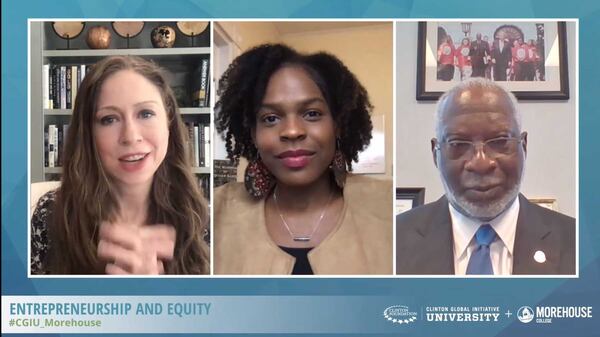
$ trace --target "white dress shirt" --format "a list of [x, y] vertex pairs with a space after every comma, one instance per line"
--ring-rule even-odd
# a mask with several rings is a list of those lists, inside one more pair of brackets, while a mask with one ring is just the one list
[[454, 246], [454, 263], [456, 275], [465, 275], [471, 254], [477, 247], [475, 234], [479, 227], [484, 224], [490, 224], [497, 234], [495, 241], [490, 246], [490, 254], [494, 275], [512, 275], [514, 242], [519, 209], [519, 200], [518, 196], [512, 203], [509, 208], [491, 221], [485, 222], [467, 217], [454, 208], [450, 203], [449, 209], [452, 222], [452, 226]]

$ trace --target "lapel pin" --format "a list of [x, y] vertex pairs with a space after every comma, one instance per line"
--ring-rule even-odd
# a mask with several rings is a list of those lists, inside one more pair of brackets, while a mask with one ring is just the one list
[[544, 252], [539, 250], [535, 252], [534, 256], [534, 260], [539, 263], [543, 263], [546, 262], [546, 256]]

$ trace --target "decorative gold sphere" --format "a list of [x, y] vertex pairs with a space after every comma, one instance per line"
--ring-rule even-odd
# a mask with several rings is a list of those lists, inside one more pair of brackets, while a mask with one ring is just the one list
[[89, 29], [88, 32], [86, 41], [88, 46], [92, 49], [105, 49], [109, 48], [111, 40], [111, 33], [106, 27], [102, 26], [96, 26]]

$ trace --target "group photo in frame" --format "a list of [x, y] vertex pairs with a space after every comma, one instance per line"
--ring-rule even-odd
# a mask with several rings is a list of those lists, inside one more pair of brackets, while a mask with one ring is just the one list
[[435, 21], [419, 22], [418, 35], [417, 80], [417, 100], [436, 100], [457, 82], [473, 77], [481, 77], [501, 83], [519, 99], [534, 100], [565, 100], [569, 98], [566, 27], [565, 21], [493, 21], [461, 20], [459, 21]]

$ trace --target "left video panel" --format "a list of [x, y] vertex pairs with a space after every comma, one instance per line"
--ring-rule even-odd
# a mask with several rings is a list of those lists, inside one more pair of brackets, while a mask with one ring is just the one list
[[210, 121], [211, 111], [210, 94], [211, 24], [206, 21], [175, 22], [157, 21], [30, 21], [29, 72], [30, 107], [29, 116], [29, 180], [30, 184], [29, 275], [111, 274], [115, 275], [210, 274], [209, 223], [210, 185]]

